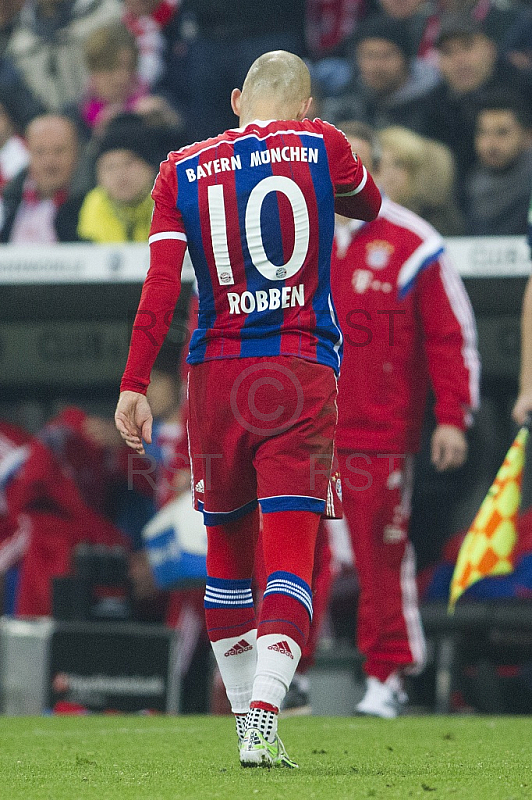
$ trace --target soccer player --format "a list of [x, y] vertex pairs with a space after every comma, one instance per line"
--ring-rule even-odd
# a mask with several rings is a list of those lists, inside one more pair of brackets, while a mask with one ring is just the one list
[[[417, 215], [384, 197], [378, 218], [366, 225], [338, 219], [331, 262], [332, 291], [344, 337], [344, 357], [338, 395], [339, 418], [336, 439], [342, 483], [343, 509], [349, 527], [360, 588], [357, 625], [357, 644], [365, 659], [367, 691], [355, 710], [363, 714], [387, 718], [396, 717], [407, 698], [402, 688], [402, 675], [419, 671], [424, 663], [425, 644], [418, 611], [413, 548], [408, 537], [414, 454], [419, 447], [429, 381], [435, 396], [436, 427], [431, 438], [432, 463], [439, 472], [460, 467], [467, 457], [466, 429], [472, 423], [472, 411], [478, 406], [479, 366], [474, 317], [463, 283], [446, 253], [443, 240], [434, 228]], [[355, 121], [341, 125], [351, 144], [370, 165], [375, 144], [373, 130]]]
[[[189, 436], [195, 504], [203, 512], [208, 534], [205, 615], [210, 639], [236, 722], [242, 766], [294, 766], [277, 735], [277, 714], [307, 639], [312, 613], [311, 581], [316, 536], [321, 513], [325, 512], [336, 415], [336, 382], [343, 342], [330, 295], [330, 263], [335, 211], [369, 221], [377, 216], [381, 194], [360, 160], [354, 156], [345, 136], [327, 122], [305, 119], [311, 102], [309, 72], [303, 61], [287, 51], [273, 51], [258, 58], [251, 66], [242, 89], [234, 89], [230, 100], [241, 127], [171, 153], [162, 165], [153, 190], [155, 207], [150, 236], [151, 265], [142, 293], [116, 413], [117, 426], [127, 443], [140, 454], [151, 435], [151, 413], [145, 395], [153, 360], [167, 330], [179, 291], [181, 263], [188, 245], [198, 283], [200, 316], [189, 349]], [[263, 554], [268, 579], [257, 625], [250, 588], [261, 505]]]

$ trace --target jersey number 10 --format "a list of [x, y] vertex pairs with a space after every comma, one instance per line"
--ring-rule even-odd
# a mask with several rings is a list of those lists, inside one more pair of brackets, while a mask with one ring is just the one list
[[[270, 281], [276, 281], [292, 277], [301, 269], [307, 256], [310, 233], [309, 215], [305, 198], [301, 189], [293, 180], [284, 176], [268, 176], [255, 185], [248, 198], [245, 214], [245, 232], [248, 249], [253, 264], [263, 277]], [[288, 199], [292, 210], [294, 229], [294, 246], [292, 255], [284, 265], [275, 265], [268, 259], [265, 249], [260, 221], [262, 205], [267, 195], [272, 192], [280, 192]], [[213, 185], [208, 187], [208, 203], [213, 251], [219, 283], [228, 286], [234, 283], [227, 238], [227, 223], [223, 185]]]

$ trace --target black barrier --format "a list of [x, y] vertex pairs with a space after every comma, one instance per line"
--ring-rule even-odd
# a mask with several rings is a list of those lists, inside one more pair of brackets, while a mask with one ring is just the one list
[[[51, 391], [77, 390], [106, 385], [117, 387], [126, 362], [131, 331], [141, 292], [141, 284], [90, 284], [24, 285], [2, 285], [2, 313], [0, 319], [0, 385], [4, 393], [13, 394], [23, 388], [33, 394], [43, 388], [48, 395]], [[188, 342], [188, 307], [193, 284], [188, 282], [183, 284], [166, 343], [174, 351], [177, 364], [182, 349]]]
[[174, 633], [163, 626], [154, 625], [57, 622], [51, 636], [47, 685], [48, 707], [53, 711], [75, 710], [79, 712], [178, 712], [178, 687], [174, 679]]

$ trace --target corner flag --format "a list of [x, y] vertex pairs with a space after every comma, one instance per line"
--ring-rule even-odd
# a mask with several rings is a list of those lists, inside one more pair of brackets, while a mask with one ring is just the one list
[[505, 458], [460, 548], [451, 582], [448, 612], [452, 615], [456, 603], [460, 596], [473, 584], [484, 577], [507, 574], [513, 571], [513, 552], [517, 537], [517, 517], [521, 500], [521, 489], [525, 455], [525, 446], [530, 432], [528, 423], [520, 429]]

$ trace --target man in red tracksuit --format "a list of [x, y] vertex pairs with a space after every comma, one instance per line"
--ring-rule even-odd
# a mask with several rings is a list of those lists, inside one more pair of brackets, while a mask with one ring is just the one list
[[[413, 546], [408, 542], [413, 455], [418, 449], [429, 382], [434, 392], [437, 425], [432, 438], [432, 462], [438, 470], [457, 468], [467, 456], [466, 431], [478, 402], [479, 363], [473, 314], [463, 283], [446, 255], [442, 237], [424, 220], [385, 197], [378, 218], [365, 224], [338, 217], [331, 267], [333, 298], [344, 337], [344, 357], [339, 383], [339, 420], [336, 439], [342, 478], [344, 512], [350, 529], [360, 587], [357, 635], [358, 645], [366, 660], [367, 690], [356, 711], [382, 717], [395, 717], [405, 699], [400, 675], [422, 668], [426, 647], [418, 613]], [[354, 122], [342, 127], [355, 151], [371, 169], [372, 131]]]

